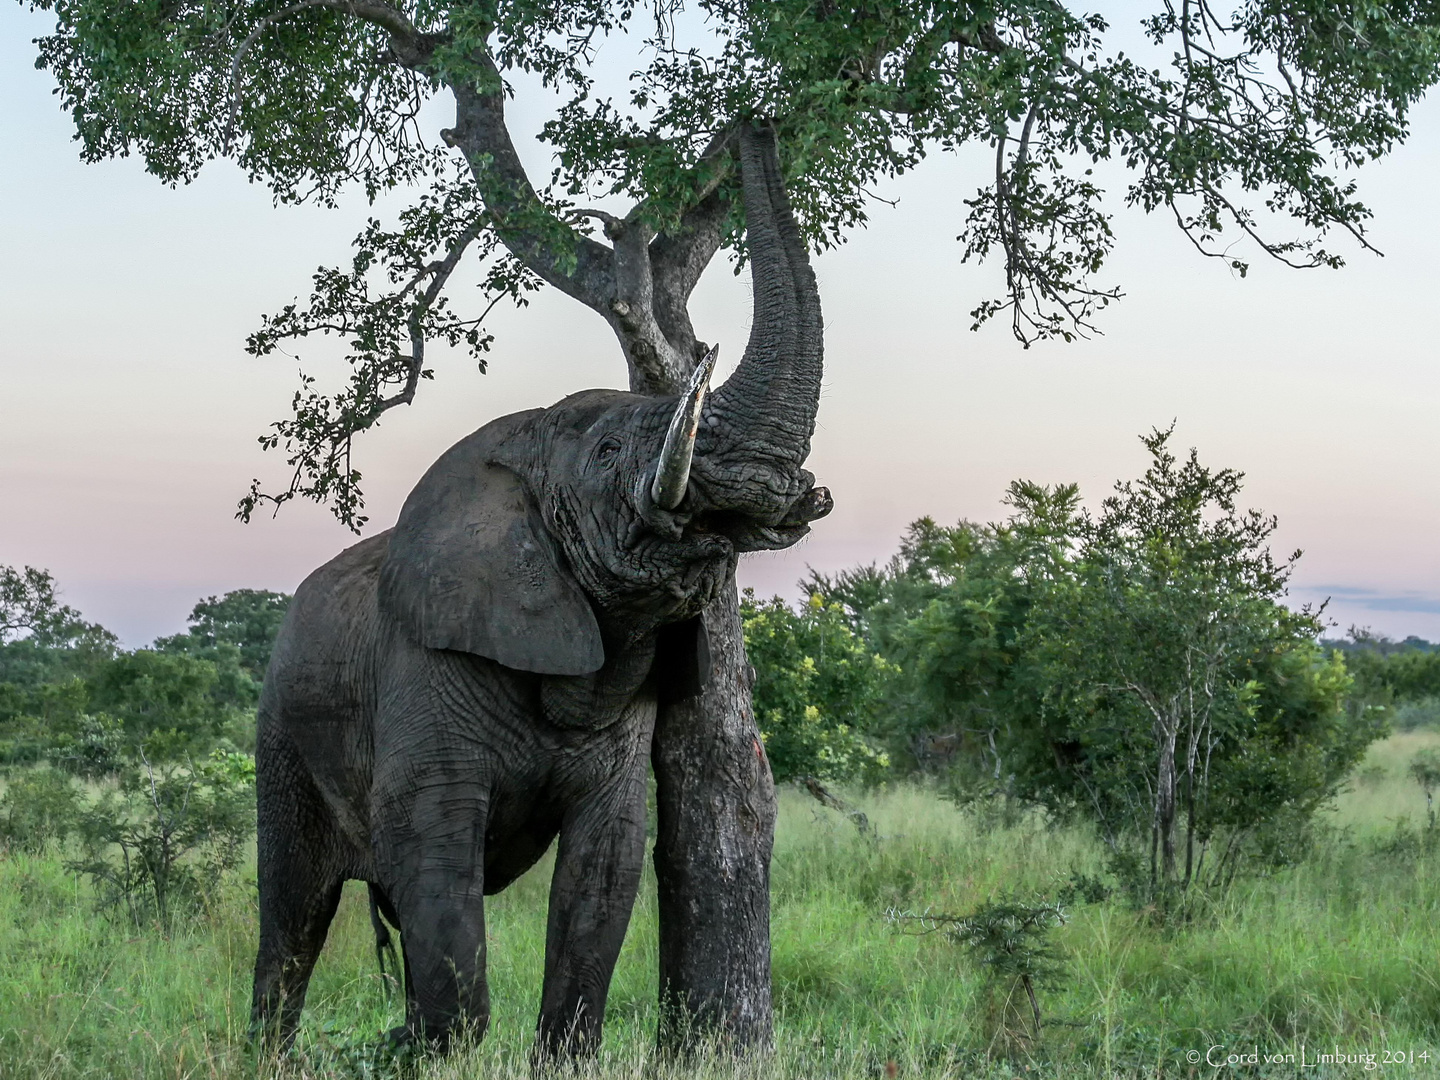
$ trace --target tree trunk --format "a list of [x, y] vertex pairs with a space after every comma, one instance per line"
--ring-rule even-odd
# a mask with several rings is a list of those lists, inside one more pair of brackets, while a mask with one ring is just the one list
[[1159, 747], [1155, 811], [1155, 826], [1158, 833], [1161, 857], [1161, 880], [1166, 888], [1175, 882], [1176, 874], [1175, 829], [1177, 780], [1175, 762], [1178, 722], [1168, 717], [1169, 723], [1157, 726]]
[[776, 813], [775, 788], [751, 706], [752, 671], [744, 655], [737, 593], [732, 583], [704, 613], [712, 654], [712, 674], [702, 696], [667, 706], [658, 717], [652, 756], [657, 781], [658, 829], [654, 858], [659, 889], [661, 1045], [682, 1051], [717, 1035], [732, 1049], [769, 1046], [772, 1033], [769, 920], [769, 870]]
[[[658, 785], [658, 836], [654, 857], [659, 882], [661, 1043], [674, 1047], [718, 1034], [736, 1049], [768, 1044], [772, 1031], [769, 934], [769, 867], [776, 810], [774, 785], [749, 703], [752, 677], [744, 653], [737, 597], [733, 582], [704, 614], [712, 652], [712, 676], [702, 696], [661, 709], [651, 755]], [[489, 56], [480, 55], [489, 79], [452, 85], [457, 107], [455, 127], [441, 134], [448, 144], [463, 149], [503, 243], [540, 277], [602, 315], [616, 335], [626, 358], [633, 392], [672, 395], [682, 387], [704, 350], [695, 336], [687, 310], [689, 296], [721, 242], [729, 206], [710, 183], [672, 233], [657, 238], [641, 220], [611, 219], [605, 230], [613, 248], [577, 234], [543, 208], [514, 149], [505, 121], [502, 82]], [[729, 151], [727, 133], [706, 152], [720, 177]], [[569, 248], [555, 246], [556, 235], [569, 237]]]

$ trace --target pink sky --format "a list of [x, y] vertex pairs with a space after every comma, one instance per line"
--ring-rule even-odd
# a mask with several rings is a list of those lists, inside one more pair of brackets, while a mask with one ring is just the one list
[[[975, 162], [936, 159], [883, 193], [900, 205], [873, 207], [871, 228], [816, 261], [827, 320], [827, 379], [811, 467], [834, 491], [838, 509], [797, 549], [745, 560], [741, 579], [763, 591], [789, 592], [808, 564], [827, 570], [889, 557], [905, 524], [917, 517], [994, 519], [1009, 480], [1078, 481], [1092, 501], [1145, 466], [1138, 433], [1177, 420], [1177, 439], [1211, 464], [1246, 470], [1248, 502], [1280, 516], [1279, 549], [1303, 548], [1295, 599], [1332, 599], [1332, 616], [1390, 634], [1440, 637], [1440, 409], [1440, 362], [1434, 336], [1440, 238], [1432, 178], [1440, 172], [1440, 108], [1419, 109], [1411, 145], [1361, 177], [1383, 260], [1356, 250], [1346, 270], [1295, 272], [1259, 261], [1245, 281], [1197, 255], [1166, 222], [1123, 211], [1117, 218], [1118, 250], [1106, 276], [1127, 291], [1093, 341], [1020, 350], [1003, 325], [970, 334], [968, 310], [999, 286], [999, 266], [962, 266], [954, 237], [979, 174]], [[278, 518], [243, 527], [232, 520], [234, 504], [256, 474], [279, 484], [285, 464], [254, 441], [289, 406], [294, 364], [246, 357], [242, 340], [259, 318], [306, 290], [315, 265], [344, 260], [367, 207], [280, 209], [225, 164], [178, 192], [161, 187], [131, 161], [81, 166], [46, 77], [32, 70], [30, 38], [45, 28], [36, 15], [14, 7], [0, 13], [0, 241], [7, 256], [0, 265], [0, 564], [48, 566], [73, 604], [135, 645], [179, 629], [196, 598], [244, 586], [288, 590], [352, 539], [319, 508], [291, 504]], [[490, 375], [443, 356], [419, 402], [359, 441], [373, 530], [388, 527], [411, 485], [443, 448], [496, 415], [547, 403], [584, 386], [623, 385], [623, 365], [607, 327], [572, 301], [549, 292], [524, 311], [497, 318]], [[748, 283], [715, 264], [695, 300], [697, 330], [737, 360], [748, 330]]]

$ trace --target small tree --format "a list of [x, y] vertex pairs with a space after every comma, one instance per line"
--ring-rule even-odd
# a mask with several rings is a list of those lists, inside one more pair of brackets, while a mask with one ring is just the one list
[[200, 902], [225, 872], [237, 865], [245, 843], [254, 832], [254, 761], [246, 755], [217, 751], [198, 765], [171, 763], [153, 764], [145, 757], [121, 774], [118, 785], [79, 810], [75, 826], [85, 850], [83, 857], [70, 863], [71, 869], [90, 878], [105, 902], [123, 907], [137, 927], [153, 920], [168, 930], [179, 907]]
[[[940, 933], [955, 944], [964, 946], [985, 977], [985, 989], [991, 1003], [988, 1012], [996, 1038], [1010, 1039], [1015, 1031], [1023, 1032], [1024, 1005], [1028, 1003], [1033, 1029], [1030, 1036], [1039, 1038], [1042, 1028], [1042, 1016], [1037, 989], [1060, 982], [1066, 971], [1064, 955], [1048, 934], [1067, 919], [1060, 903], [1003, 898], [986, 902], [969, 915], [940, 914], [928, 911], [920, 914], [891, 910], [886, 918], [904, 932], [920, 934]], [[1017, 994], [1024, 992], [1024, 1003], [1017, 1001]]]
[[[1183, 463], [1168, 449], [1170, 431], [1156, 431], [1142, 439], [1152, 463], [1140, 481], [1119, 483], [1097, 516], [1074, 519], [1073, 552], [1052, 563], [1056, 570], [1035, 593], [1022, 645], [1032, 664], [1035, 713], [1043, 739], [1031, 742], [1024, 781], [1041, 802], [1083, 810], [1116, 851], [1143, 835], [1149, 894], [1188, 888], [1201, 871], [1211, 842], [1222, 832], [1227, 842], [1214, 871], [1227, 881], [1242, 843], [1266, 828], [1301, 825], [1336, 790], [1380, 727], [1347, 723], [1342, 705], [1349, 682], [1339, 657], [1324, 657], [1314, 643], [1323, 625], [1315, 612], [1289, 610], [1282, 601], [1297, 553], [1280, 563], [1267, 548], [1274, 518], [1236, 508], [1244, 474], [1202, 467], [1194, 450]], [[1035, 488], [1016, 484], [1010, 496], [1022, 519], [1036, 515]], [[1284, 859], [1287, 846], [1271, 833], [1271, 855]]]

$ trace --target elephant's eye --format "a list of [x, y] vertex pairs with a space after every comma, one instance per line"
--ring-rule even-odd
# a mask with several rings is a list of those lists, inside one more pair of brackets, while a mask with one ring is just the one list
[[613, 462], [622, 447], [618, 439], [608, 438], [600, 443], [595, 453], [595, 460], [601, 467], [609, 467]]

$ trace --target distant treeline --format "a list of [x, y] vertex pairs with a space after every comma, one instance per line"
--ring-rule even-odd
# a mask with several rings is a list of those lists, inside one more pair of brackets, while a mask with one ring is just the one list
[[1341, 652], [1353, 680], [1352, 697], [1389, 712], [1392, 724], [1399, 729], [1440, 725], [1440, 646], [1413, 635], [1399, 642], [1353, 626], [1346, 639], [1322, 639], [1321, 646]]
[[247, 589], [201, 600], [193, 607], [186, 632], [158, 639], [148, 648], [123, 650], [115, 634], [58, 601], [56, 586], [48, 572], [34, 568], [0, 567], [0, 764], [24, 764], [45, 760], [78, 776], [113, 774], [123, 760], [140, 755], [152, 762], [200, 758], [216, 750], [245, 753], [253, 749], [255, 708], [269, 654], [289, 599], [285, 594]]

